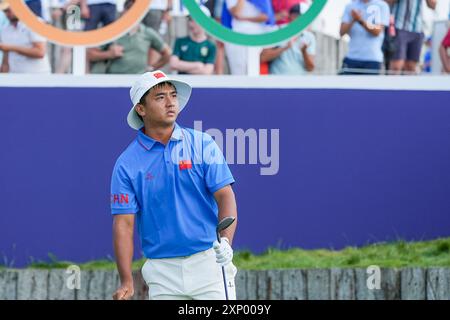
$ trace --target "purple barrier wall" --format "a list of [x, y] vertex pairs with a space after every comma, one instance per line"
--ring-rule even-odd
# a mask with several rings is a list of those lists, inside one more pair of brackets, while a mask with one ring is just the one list
[[[450, 107], [450, 92], [327, 90], [195, 89], [190, 103], [180, 116], [179, 124], [192, 127], [194, 120], [202, 120], [204, 130], [233, 128], [280, 129], [280, 165], [278, 175], [260, 176], [260, 164], [230, 165], [237, 182], [234, 187], [237, 195], [240, 218], [235, 243], [237, 248], [260, 252], [268, 247], [341, 248], [347, 245], [362, 245], [370, 242], [400, 239], [418, 240], [450, 235]], [[111, 234], [111, 217], [109, 213], [109, 187], [111, 171], [117, 157], [134, 137], [134, 132], [126, 126], [125, 118], [130, 106], [127, 89], [75, 88], [0, 88], [1, 111], [0, 116], [0, 195], [0, 254], [4, 263], [22, 266], [32, 259], [46, 259], [49, 252], [60, 258], [80, 262], [112, 255]]]

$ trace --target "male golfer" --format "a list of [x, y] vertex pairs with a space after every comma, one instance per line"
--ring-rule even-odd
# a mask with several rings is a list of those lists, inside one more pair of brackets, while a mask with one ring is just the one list
[[179, 126], [176, 122], [179, 112], [187, 105], [192, 89], [187, 83], [169, 79], [161, 70], [142, 74], [129, 91], [133, 106], [127, 117], [128, 124], [137, 131], [137, 136], [119, 157], [113, 171], [111, 187], [111, 203], [113, 218], [113, 236], [115, 253], [121, 284], [113, 296], [114, 299], [130, 299], [134, 292], [132, 274], [133, 240], [134, 222], [136, 218], [143, 251], [147, 259], [142, 269], [143, 277], [149, 287], [149, 299], [225, 299], [225, 291], [221, 266], [224, 265], [229, 299], [236, 299], [234, 280], [237, 270], [232, 263], [233, 252], [231, 245], [236, 227], [236, 223], [221, 233], [221, 243], [216, 241], [216, 226], [219, 220], [227, 216], [238, 217], [235, 198], [231, 185], [234, 180], [221, 151], [212, 138], [207, 134]]

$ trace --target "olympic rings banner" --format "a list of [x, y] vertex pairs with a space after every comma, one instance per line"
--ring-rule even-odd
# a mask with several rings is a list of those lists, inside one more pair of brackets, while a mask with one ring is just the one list
[[[31, 12], [23, 1], [14, 1], [8, 0], [11, 7], [20, 20], [37, 33], [43, 36], [50, 41], [61, 45], [70, 46], [96, 46], [113, 41], [123, 35], [142, 19], [151, 4], [151, 0], [139, 0], [121, 17], [111, 24], [99, 29], [91, 31], [68, 31], [59, 29], [48, 24], [39, 19]], [[287, 26], [278, 30], [263, 34], [252, 35], [235, 32], [222, 26], [212, 18], [206, 16], [199, 7], [195, 0], [183, 0], [184, 4], [189, 11], [192, 17], [211, 35], [223, 41], [248, 46], [267, 46], [285, 41], [297, 35], [311, 23], [320, 13], [326, 4], [328, 0], [315, 0], [307, 12], [303, 14]]]

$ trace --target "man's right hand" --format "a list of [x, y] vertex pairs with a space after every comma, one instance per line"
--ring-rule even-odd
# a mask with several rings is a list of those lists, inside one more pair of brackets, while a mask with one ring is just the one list
[[81, 17], [84, 19], [89, 19], [90, 17], [90, 11], [89, 7], [85, 4], [82, 3], [80, 6], [81, 8], [80, 7], [81, 11], [80, 9]]
[[116, 300], [129, 300], [133, 297], [134, 293], [134, 287], [132, 283], [128, 284], [124, 284], [119, 287], [113, 295], [113, 299]]
[[115, 59], [123, 57], [124, 53], [124, 47], [116, 44], [112, 44], [109, 48], [109, 52], [110, 56], [111, 59]]

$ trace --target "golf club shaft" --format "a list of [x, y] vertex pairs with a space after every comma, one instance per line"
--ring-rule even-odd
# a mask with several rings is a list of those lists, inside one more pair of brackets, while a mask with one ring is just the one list
[[224, 284], [225, 294], [226, 300], [229, 300], [227, 287], [226, 278], [225, 272], [225, 268], [226, 267], [222, 266], [222, 272]]
[[[228, 295], [227, 284], [225, 271], [225, 267], [223, 266], [221, 267], [222, 271], [224, 286], [226, 300], [229, 300]], [[220, 234], [218, 231], [217, 233], [217, 239], [220, 244], [221, 242]]]

